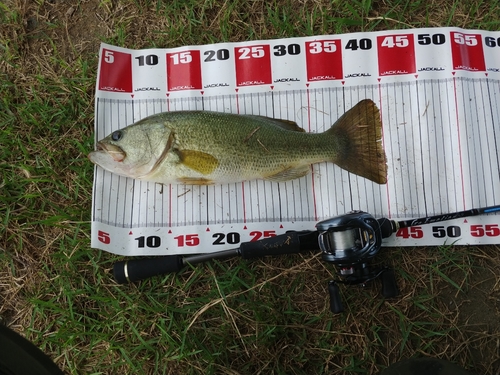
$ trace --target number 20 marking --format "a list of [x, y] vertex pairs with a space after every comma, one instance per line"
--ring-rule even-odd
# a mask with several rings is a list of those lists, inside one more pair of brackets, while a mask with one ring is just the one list
[[238, 244], [240, 241], [240, 234], [237, 232], [229, 232], [231, 233], [227, 233], [227, 235], [223, 233], [216, 233], [211, 236], [216, 239], [215, 240], [212, 245], [222, 245], [226, 243], [231, 244]]
[[229, 50], [227, 49], [220, 49], [216, 51], [212, 50], [208, 50], [204, 52], [204, 55], [208, 57], [203, 61], [208, 62], [212, 62], [218, 60], [228, 60], [230, 56]]

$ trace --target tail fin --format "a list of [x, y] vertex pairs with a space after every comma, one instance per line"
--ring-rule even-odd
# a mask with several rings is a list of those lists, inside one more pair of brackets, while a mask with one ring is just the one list
[[373, 101], [366, 99], [361, 101], [344, 114], [327, 132], [338, 139], [340, 147], [333, 163], [350, 172], [368, 179], [379, 184], [385, 184], [387, 181], [387, 159], [381, 142], [382, 126], [379, 110]]

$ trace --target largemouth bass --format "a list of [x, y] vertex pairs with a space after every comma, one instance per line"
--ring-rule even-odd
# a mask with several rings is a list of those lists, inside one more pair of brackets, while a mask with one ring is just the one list
[[381, 140], [381, 123], [379, 111], [373, 101], [365, 99], [346, 112], [330, 129], [323, 133], [307, 133], [294, 122], [253, 115], [243, 115], [203, 111], [182, 111], [162, 113], [150, 116], [120, 130], [115, 131], [97, 143], [97, 150], [89, 153], [89, 159], [101, 167], [116, 174], [137, 179], [168, 184], [211, 184], [236, 182], [259, 179], [281, 182], [301, 177], [309, 173], [311, 164], [327, 161], [332, 162], [350, 172], [380, 184], [386, 183], [387, 168], [386, 159]]

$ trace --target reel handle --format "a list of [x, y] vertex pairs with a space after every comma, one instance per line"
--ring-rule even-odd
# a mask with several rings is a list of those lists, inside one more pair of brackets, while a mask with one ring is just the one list
[[330, 297], [330, 309], [332, 313], [336, 314], [340, 313], [344, 311], [344, 309], [341, 298], [338, 284], [334, 281], [333, 280], [328, 282], [328, 289]]
[[398, 288], [394, 272], [394, 269], [388, 268], [381, 274], [382, 288], [381, 294], [385, 298], [393, 298], [399, 296], [399, 288]]

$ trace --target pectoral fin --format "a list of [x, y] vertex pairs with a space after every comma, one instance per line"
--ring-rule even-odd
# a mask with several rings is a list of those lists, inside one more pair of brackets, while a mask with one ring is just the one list
[[204, 175], [208, 175], [212, 173], [217, 167], [219, 163], [217, 159], [213, 156], [207, 153], [202, 152], [198, 151], [188, 150], [179, 150], [178, 152], [181, 163], [190, 168]]
[[264, 177], [265, 180], [276, 182], [282, 182], [302, 177], [306, 175], [310, 172], [310, 165], [303, 165], [303, 166], [292, 168], [288, 168], [279, 172], [275, 174]]

